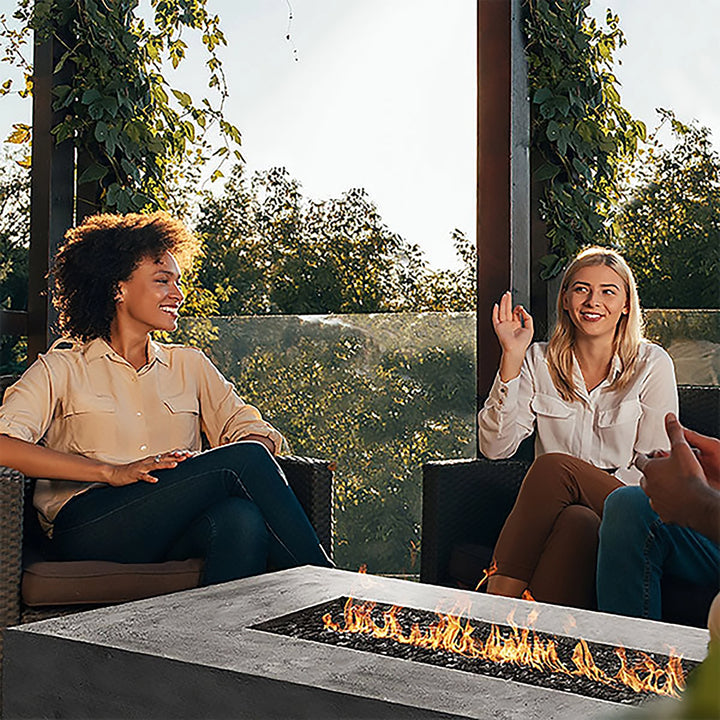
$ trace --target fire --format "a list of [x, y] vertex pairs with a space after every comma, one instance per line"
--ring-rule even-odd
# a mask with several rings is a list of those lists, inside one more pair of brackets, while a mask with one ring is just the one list
[[[483, 571], [483, 575], [478, 582], [475, 588], [476, 593], [487, 581], [490, 577], [497, 572], [497, 564], [494, 558], [491, 566]], [[529, 589], [526, 588], [521, 595], [521, 599], [534, 602], [536, 602]]]
[[[671, 654], [664, 668], [643, 652], [638, 661], [630, 665], [624, 648], [618, 647], [614, 651], [622, 666], [612, 677], [596, 665], [587, 642], [581, 638], [573, 650], [570, 666], [560, 659], [555, 640], [539, 638], [533, 629], [518, 627], [513, 621], [513, 613], [508, 617], [509, 633], [493, 624], [487, 638], [482, 640], [473, 635], [475, 629], [470, 618], [464, 618], [459, 614], [436, 613], [438, 620], [423, 630], [415, 622], [407, 633], [396, 616], [402, 608], [396, 605], [383, 613], [381, 621], [377, 624], [371, 615], [377, 603], [370, 601], [356, 601], [349, 597], [344, 608], [344, 625], [334, 622], [330, 613], [323, 615], [322, 620], [326, 630], [338, 633], [359, 633], [378, 638], [387, 638], [402, 644], [454, 653], [467, 657], [525, 666], [540, 670], [587, 678], [603, 685], [626, 686], [637, 692], [650, 692], [660, 695], [679, 697], [686, 684], [680, 658]], [[532, 622], [538, 616], [534, 612]]]

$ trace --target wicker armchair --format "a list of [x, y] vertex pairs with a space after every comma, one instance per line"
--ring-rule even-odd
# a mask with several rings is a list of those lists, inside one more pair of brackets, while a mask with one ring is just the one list
[[[68, 568], [74, 573], [78, 567], [90, 567], [94, 563], [77, 563], [55, 562], [48, 558], [43, 536], [32, 505], [33, 480], [12, 469], [0, 465], [0, 631], [6, 627], [87, 609], [97, 605], [92, 599], [79, 594], [73, 596], [73, 603], [49, 605], [44, 599], [41, 605], [36, 605], [23, 594], [29, 576], [33, 574], [33, 568], [43, 567], [43, 579], [63, 578], [66, 584], [72, 581]], [[333, 549], [333, 465], [330, 461], [292, 456], [281, 456], [278, 460], [291, 486], [317, 533], [321, 543], [331, 557]], [[145, 566], [150, 577], [155, 571], [170, 567], [172, 590], [188, 589], [198, 584], [202, 562], [197, 560], [153, 564]], [[125, 597], [118, 597], [117, 601], [152, 596], [157, 592], [146, 592], [147, 585], [141, 579], [140, 584], [128, 588]], [[3, 375], [0, 379], [0, 399], [11, 378]], [[118, 563], [102, 563], [107, 566], [115, 566], [121, 574], [124, 566]], [[0, 681], [2, 677], [2, 641], [0, 637]]]
[[[524, 441], [513, 459], [492, 461], [484, 458], [437, 461], [423, 465], [423, 486], [421, 582], [455, 587], [474, 587], [491, 560], [494, 546], [504, 522], [512, 508], [522, 480], [532, 461], [532, 438]], [[718, 587], [691, 586], [668, 577], [663, 582], [663, 619], [669, 622], [705, 626], [709, 605]], [[720, 386], [679, 386], [680, 420], [688, 427], [709, 436], [720, 437]]]

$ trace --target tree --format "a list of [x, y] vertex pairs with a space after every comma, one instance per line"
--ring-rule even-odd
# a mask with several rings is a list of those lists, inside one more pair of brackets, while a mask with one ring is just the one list
[[388, 228], [364, 190], [352, 188], [339, 198], [317, 201], [304, 199], [299, 185], [282, 167], [255, 174], [248, 185], [241, 165], [236, 167], [219, 198], [207, 192], [201, 203], [196, 226], [205, 246], [197, 277], [202, 286], [216, 294], [221, 314], [293, 313], [297, 314], [443, 310], [469, 310], [474, 306], [475, 251], [466, 237], [457, 229], [451, 236], [463, 264], [459, 271], [430, 271], [419, 249]]
[[712, 148], [709, 130], [694, 123], [687, 125], [679, 122], [671, 111], [659, 110], [663, 125], [668, 124], [676, 141], [673, 147], [660, 147], [655, 140], [643, 162], [637, 162], [633, 168], [632, 184], [616, 218], [619, 237], [625, 256], [635, 272], [644, 307], [683, 308], [720, 308], [720, 154]]
[[[9, 310], [24, 310], [27, 306], [28, 282], [28, 249], [30, 229], [30, 180], [28, 171], [18, 165], [18, 154], [6, 152], [3, 159], [3, 167], [0, 176], [0, 307]], [[14, 337], [3, 336], [0, 340], [0, 373], [8, 373], [15, 374], [22, 371], [26, 348], [25, 341]]]

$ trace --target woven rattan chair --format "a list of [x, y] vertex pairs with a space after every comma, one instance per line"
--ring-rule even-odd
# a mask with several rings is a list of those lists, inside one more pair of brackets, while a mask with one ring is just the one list
[[[533, 459], [532, 438], [523, 443], [514, 457], [508, 460], [464, 459], [430, 462], [423, 466], [421, 581], [451, 587], [474, 587], [491, 560], [493, 550], [501, 529], [514, 504], [521, 482]], [[700, 626], [705, 626], [710, 603], [718, 587], [692, 586], [672, 578], [664, 578], [663, 583], [663, 619], [669, 622]], [[720, 387], [679, 386], [680, 420], [688, 427], [709, 436], [720, 437]]]
[[[167, 592], [196, 587], [199, 581], [202, 563], [199, 559], [127, 567], [119, 563], [78, 563], [58, 562], [48, 558], [46, 545], [32, 505], [33, 480], [12, 469], [0, 465], [0, 631], [6, 627], [78, 611], [101, 605], [156, 595], [158, 584]], [[332, 558], [333, 548], [333, 465], [330, 461], [283, 455], [278, 460], [292, 488], [308, 516], [323, 546]], [[12, 378], [3, 375], [0, 379], [0, 398]], [[62, 604], [52, 604], [53, 593], [64, 599]], [[98, 603], [97, 589], [104, 590], [103, 602]], [[0, 681], [2, 677], [2, 642], [0, 638]], [[96, 574], [98, 564], [104, 574], [98, 578]]]

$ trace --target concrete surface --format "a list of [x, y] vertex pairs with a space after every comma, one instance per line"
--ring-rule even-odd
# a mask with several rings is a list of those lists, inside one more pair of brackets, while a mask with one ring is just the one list
[[345, 595], [434, 611], [457, 612], [503, 624], [512, 609], [520, 626], [531, 611], [540, 611], [533, 627], [546, 632], [581, 636], [590, 640], [667, 653], [672, 647], [689, 659], [704, 659], [708, 632], [691, 628], [563, 608], [336, 570], [305, 567], [25, 625], [6, 630], [3, 711], [4, 718], [252, 718], [332, 718], [408, 718], [578, 719], [623, 717], [627, 707], [558, 691], [252, 630], [248, 626]]

